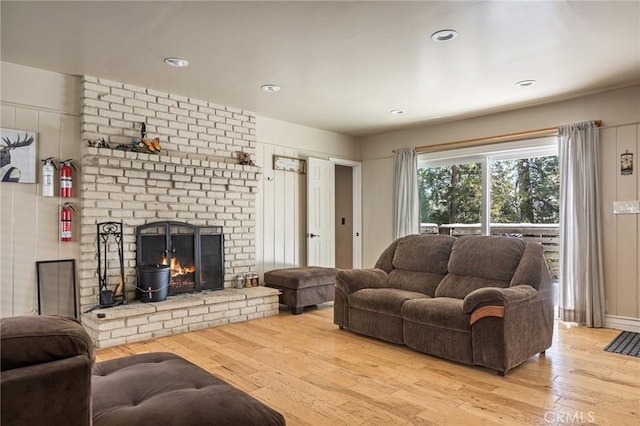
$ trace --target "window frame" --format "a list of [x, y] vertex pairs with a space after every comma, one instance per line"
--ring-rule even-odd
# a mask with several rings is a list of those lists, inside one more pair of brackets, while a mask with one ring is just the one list
[[557, 136], [548, 136], [546, 137], [498, 143], [421, 153], [417, 157], [417, 168], [450, 166], [458, 164], [473, 163], [481, 163], [481, 183], [482, 187], [480, 221], [482, 235], [490, 235], [490, 214], [491, 204], [490, 165], [492, 161], [515, 160], [526, 158], [559, 155]]

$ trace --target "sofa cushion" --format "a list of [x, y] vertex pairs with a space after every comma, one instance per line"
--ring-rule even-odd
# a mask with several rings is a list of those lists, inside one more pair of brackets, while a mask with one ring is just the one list
[[388, 315], [384, 313], [355, 308], [351, 308], [348, 313], [349, 319], [349, 329], [357, 333], [380, 339], [397, 344], [403, 344], [403, 321], [401, 317], [396, 315]]
[[375, 265], [375, 269], [380, 269], [388, 273], [393, 269], [393, 259], [397, 245], [404, 237], [397, 239], [390, 244], [383, 252], [378, 259]]
[[459, 237], [453, 245], [448, 264], [448, 273], [436, 289], [435, 297], [449, 297], [462, 299], [471, 292], [481, 287], [498, 287], [503, 288], [508, 287], [522, 257], [526, 244], [524, 240], [516, 238], [509, 238], [494, 236]]
[[491, 280], [510, 281], [516, 271], [525, 249], [527, 243], [521, 238], [507, 238], [499, 236], [471, 236], [458, 238], [453, 245], [448, 264], [448, 271], [459, 275], [474, 276]]
[[421, 272], [397, 269], [393, 269], [388, 277], [387, 287], [426, 294], [431, 297], [435, 297], [435, 291], [440, 282], [443, 278], [445, 274], [441, 274], [426, 272]]
[[393, 259], [393, 267], [397, 269], [422, 272], [429, 272], [443, 275], [447, 273], [447, 268], [452, 246], [456, 240], [454, 237], [442, 235], [410, 235], [403, 238], [398, 242]]
[[427, 325], [444, 329], [451, 329], [471, 332], [470, 315], [463, 313], [463, 300], [443, 297], [437, 298], [428, 298], [409, 300], [402, 305], [401, 314], [404, 320]]
[[379, 289], [363, 289], [349, 295], [348, 298], [350, 307], [353, 308], [383, 313], [399, 317], [401, 316], [401, 307], [407, 300], [419, 298], [428, 298], [425, 294], [396, 289], [384, 288]]
[[444, 277], [444, 278], [438, 286], [435, 293], [435, 297], [448, 297], [452, 298], [463, 299], [472, 292], [480, 288], [491, 287], [505, 288], [509, 287], [509, 281], [490, 280], [483, 278], [471, 276], [463, 276], [451, 273]]
[[529, 285], [536, 289], [539, 289], [544, 276], [548, 275], [548, 267], [545, 260], [542, 243], [527, 243], [519, 265], [511, 281], [511, 286], [515, 286], [523, 284]]

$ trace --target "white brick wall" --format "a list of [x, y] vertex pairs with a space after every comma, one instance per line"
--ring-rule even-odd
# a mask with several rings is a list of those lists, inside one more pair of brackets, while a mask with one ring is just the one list
[[[83, 311], [97, 303], [98, 281], [96, 269], [96, 223], [123, 220], [125, 270], [129, 300], [134, 298], [135, 272], [135, 226], [161, 220], [175, 220], [197, 225], [223, 226], [225, 235], [225, 287], [230, 287], [235, 274], [255, 271], [255, 203], [260, 171], [258, 167], [238, 165], [238, 151], [256, 154], [255, 117], [253, 113], [204, 101], [93, 77], [85, 76], [83, 82], [82, 137], [83, 146], [80, 172], [82, 176], [80, 242], [81, 260], [79, 264], [80, 290], [80, 304]], [[162, 154], [137, 153], [113, 149], [88, 147], [85, 141], [103, 139], [113, 147], [118, 144], [129, 144], [132, 138], [140, 138], [141, 121], [145, 121], [148, 138], [160, 137]], [[128, 330], [136, 327], [143, 328], [141, 334], [155, 334], [154, 326], [146, 324], [124, 324], [120, 335], [110, 337], [118, 342], [129, 337]], [[116, 257], [110, 260], [108, 283], [114, 287], [119, 281]], [[192, 315], [187, 311], [185, 317], [201, 318], [210, 311]], [[236, 316], [245, 315], [238, 306]], [[176, 315], [161, 321], [175, 321]], [[188, 321], [180, 326], [194, 326]]]
[[160, 137], [163, 150], [183, 152], [202, 155], [206, 157], [237, 158], [236, 152], [241, 149], [251, 154], [256, 152], [255, 124], [256, 120], [253, 113], [200, 100], [105, 80], [100, 78], [85, 76], [83, 80], [83, 139], [99, 139], [104, 137], [107, 142], [128, 144], [132, 137], [140, 136], [140, 122], [146, 122], [148, 136]]

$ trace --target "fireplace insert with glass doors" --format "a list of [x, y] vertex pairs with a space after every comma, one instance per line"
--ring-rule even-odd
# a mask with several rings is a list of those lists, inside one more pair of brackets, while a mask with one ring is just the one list
[[169, 265], [171, 270], [171, 277], [169, 289], [169, 295], [206, 290], [218, 290], [224, 288], [224, 241], [223, 228], [219, 226], [197, 226], [181, 222], [169, 221], [147, 223], [136, 228], [136, 259], [138, 268], [154, 265]]

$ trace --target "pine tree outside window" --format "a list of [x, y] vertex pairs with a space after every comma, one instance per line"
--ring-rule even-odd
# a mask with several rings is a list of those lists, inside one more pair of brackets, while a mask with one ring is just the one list
[[554, 278], [558, 277], [559, 167], [556, 137], [536, 139], [421, 154], [418, 158], [418, 180], [420, 207], [421, 232], [456, 235], [507, 235], [520, 237], [543, 244], [547, 261]]

